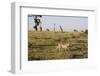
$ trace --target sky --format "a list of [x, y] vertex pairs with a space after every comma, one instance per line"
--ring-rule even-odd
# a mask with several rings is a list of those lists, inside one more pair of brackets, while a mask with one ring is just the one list
[[[49, 16], [51, 15], [45, 16], [43, 15], [41, 18], [42, 25], [41, 23], [41, 25], [44, 32], [47, 28], [51, 31], [53, 31], [54, 25], [55, 24], [56, 29], [54, 30], [59, 31], [60, 31], [59, 24], [63, 29], [65, 31], [74, 31], [72, 30], [77, 29], [79, 31], [83, 30], [83, 31], [87, 29], [88, 29], [88, 17], [84, 17], [72, 16]], [[35, 26], [34, 19], [35, 18], [28, 16], [28, 22], [29, 20], [28, 24], [29, 30], [36, 30], [34, 29], [33, 28], [34, 24]]]

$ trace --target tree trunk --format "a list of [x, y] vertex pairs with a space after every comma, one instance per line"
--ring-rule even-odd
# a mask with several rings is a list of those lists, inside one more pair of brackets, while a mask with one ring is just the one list
[[61, 32], [63, 32], [63, 28], [60, 26], [59, 25]]

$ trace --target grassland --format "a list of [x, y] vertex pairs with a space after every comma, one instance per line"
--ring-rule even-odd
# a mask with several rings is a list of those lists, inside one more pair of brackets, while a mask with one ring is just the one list
[[[59, 59], [75, 59], [88, 58], [88, 37], [87, 33], [81, 32], [62, 32], [64, 33], [58, 32], [53, 32], [47, 31], [49, 32], [43, 32], [29, 31], [28, 34], [28, 59], [29, 61], [34, 60], [52, 60], [56, 59], [54, 60]], [[58, 43], [62, 41], [66, 43], [69, 43], [70, 44], [69, 49], [69, 51], [64, 51], [66, 50], [62, 49], [60, 51], [57, 49], [56, 48]]]

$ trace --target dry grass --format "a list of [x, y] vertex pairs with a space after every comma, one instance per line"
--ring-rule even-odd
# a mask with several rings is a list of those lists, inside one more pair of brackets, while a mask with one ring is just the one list
[[[88, 39], [87, 36], [89, 36], [85, 33], [81, 32], [63, 32], [65, 33], [57, 32], [49, 32], [51, 31], [47, 32], [39, 32], [29, 31], [28, 34], [28, 60], [45, 60], [60, 59], [74, 59], [87, 58], [88, 56], [88, 50], [87, 45], [88, 47], [87, 40]], [[56, 49], [58, 43], [61, 42], [61, 41], [65, 43], [70, 43], [69, 50], [69, 51], [62, 49], [60, 51]]]

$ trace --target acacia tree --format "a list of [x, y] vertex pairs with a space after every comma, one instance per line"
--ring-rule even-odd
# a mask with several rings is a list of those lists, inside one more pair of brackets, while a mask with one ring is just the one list
[[32, 27], [37, 31], [38, 31], [38, 27], [40, 24], [40, 31], [42, 31], [41, 22], [42, 24], [41, 19], [42, 16], [41, 15], [37, 15], [33, 16], [35, 24], [36, 25]]

